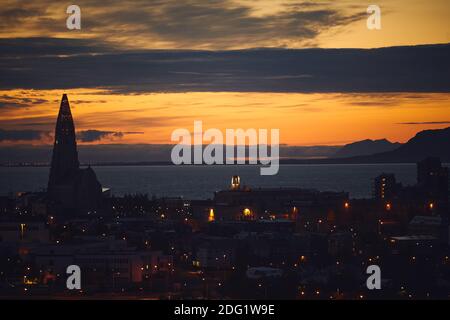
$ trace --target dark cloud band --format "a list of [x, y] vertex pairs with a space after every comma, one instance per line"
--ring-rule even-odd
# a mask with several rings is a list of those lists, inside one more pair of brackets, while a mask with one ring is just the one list
[[40, 140], [43, 138], [47, 138], [50, 134], [51, 133], [47, 131], [33, 130], [8, 130], [0, 129], [0, 142], [7, 141], [29, 141]]
[[[191, 51], [163, 50], [121, 51], [94, 41], [62, 39], [41, 39], [0, 40], [0, 89], [31, 88], [36, 89], [103, 88], [124, 93], [143, 92], [183, 92], [204, 91], [265, 92], [450, 92], [450, 45], [439, 45], [385, 48], [368, 50], [360, 49], [262, 49], [227, 51]], [[36, 40], [41, 44], [36, 52]]]
[[77, 138], [82, 142], [94, 142], [99, 141], [103, 139], [109, 138], [110, 139], [118, 138], [122, 138], [126, 135], [133, 134], [143, 134], [143, 132], [130, 132], [112, 131], [90, 130], [84, 130], [86, 131], [81, 131], [77, 132]]

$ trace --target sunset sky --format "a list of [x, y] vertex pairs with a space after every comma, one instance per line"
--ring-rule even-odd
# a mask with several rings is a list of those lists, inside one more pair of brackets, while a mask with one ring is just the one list
[[[375, 3], [381, 7], [382, 30], [368, 30], [366, 24], [368, 3], [354, 0], [326, 1], [300, 1], [244, 0], [240, 1], [196, 0], [75, 1], [81, 8], [81, 30], [67, 30], [66, 25], [66, 2], [44, 0], [35, 2], [0, 0], [0, 145], [33, 144], [50, 144], [62, 93], [68, 94], [80, 143], [170, 143], [171, 132], [178, 128], [193, 129], [193, 120], [202, 120], [205, 128], [256, 128], [280, 128], [280, 143], [292, 145], [338, 145], [369, 138], [405, 142], [421, 129], [450, 127], [450, 45], [450, 6], [448, 0], [419, 1], [415, 0], [380, 0]], [[386, 47], [426, 45], [445, 44], [440, 46], [395, 48]]]

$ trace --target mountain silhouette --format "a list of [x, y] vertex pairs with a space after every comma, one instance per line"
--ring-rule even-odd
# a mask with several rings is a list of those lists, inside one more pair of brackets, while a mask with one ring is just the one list
[[348, 162], [378, 163], [383, 162], [416, 162], [428, 157], [438, 157], [444, 162], [450, 162], [450, 127], [444, 129], [426, 130], [419, 132], [406, 143], [394, 150], [366, 156], [362, 156], [347, 158]]
[[345, 145], [335, 153], [332, 157], [337, 158], [344, 158], [357, 156], [370, 155], [378, 153], [386, 152], [394, 150], [402, 145], [399, 143], [392, 143], [386, 139], [375, 140], [368, 139], [364, 140], [355, 142]]
[[[399, 162], [414, 163], [430, 156], [438, 157], [444, 162], [450, 162], [450, 128], [442, 129], [421, 131], [404, 144], [392, 143], [386, 140], [365, 140], [342, 146], [316, 146], [312, 147], [290, 146], [280, 145], [281, 163], [293, 164], [298, 163], [302, 164], [315, 163], [394, 163]], [[170, 153], [173, 146], [168, 144], [102, 144], [98, 145], [79, 145], [80, 160], [84, 163], [99, 164], [117, 163], [122, 164], [140, 164], [165, 163], [170, 164]], [[0, 146], [0, 165], [19, 163], [35, 163], [45, 165], [51, 157], [51, 145], [45, 145], [35, 146], [31, 145], [19, 145], [15, 146]], [[382, 148], [395, 148], [396, 149], [375, 153]], [[110, 161], [115, 158], [115, 162]]]

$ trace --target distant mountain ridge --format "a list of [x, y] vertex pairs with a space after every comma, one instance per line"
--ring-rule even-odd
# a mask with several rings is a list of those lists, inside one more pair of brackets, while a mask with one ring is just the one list
[[279, 163], [292, 164], [352, 164], [375, 163], [415, 163], [428, 157], [436, 157], [445, 163], [450, 163], [450, 127], [442, 129], [424, 130], [419, 132], [407, 142], [401, 145], [397, 148], [391, 151], [384, 152], [368, 155], [340, 158], [334, 158], [307, 160], [284, 159]]
[[[450, 162], [450, 127], [444, 129], [426, 130], [419, 132], [405, 144], [392, 143], [385, 139], [377, 140], [363, 140], [343, 146], [313, 146], [309, 147], [280, 145], [280, 163], [299, 163], [303, 164], [312, 163], [395, 163], [403, 162], [414, 163], [430, 156], [438, 157], [444, 162]], [[164, 163], [170, 164], [170, 152], [173, 146], [168, 144], [164, 145], [138, 144], [129, 145], [125, 144], [111, 144], [107, 145], [79, 145], [80, 162], [84, 163], [97, 164], [117, 163], [128, 164], [141, 164]], [[0, 165], [27, 163], [48, 164], [51, 156], [51, 145], [34, 146], [28, 145], [20, 145], [16, 146], [0, 146]], [[387, 148], [391, 150], [376, 153], [377, 148]], [[354, 156], [347, 155], [358, 154]]]
[[396, 149], [402, 145], [401, 143], [392, 143], [386, 139], [382, 139], [376, 140], [367, 139], [365, 140], [359, 141], [345, 145], [334, 154], [331, 158], [342, 158], [367, 155], [391, 151]]
[[426, 130], [419, 132], [406, 143], [394, 150], [387, 152], [380, 153], [368, 156], [354, 157], [359, 159], [371, 162], [416, 162], [421, 160], [426, 157], [438, 157], [444, 162], [450, 162], [450, 127], [444, 129]]

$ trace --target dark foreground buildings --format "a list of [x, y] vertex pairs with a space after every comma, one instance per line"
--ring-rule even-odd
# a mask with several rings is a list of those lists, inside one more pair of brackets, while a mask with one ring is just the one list
[[449, 177], [448, 168], [442, 166], [440, 159], [432, 157], [420, 161], [417, 165], [417, 185], [424, 197], [429, 198], [430, 203], [434, 202], [443, 207], [445, 211], [448, 211], [449, 197]]
[[57, 214], [84, 214], [96, 212], [100, 208], [102, 196], [102, 188], [92, 168], [81, 169], [79, 164], [76, 140], [75, 128], [67, 95], [63, 94], [56, 124], [54, 145], [49, 179], [48, 184], [48, 199], [51, 205]]

